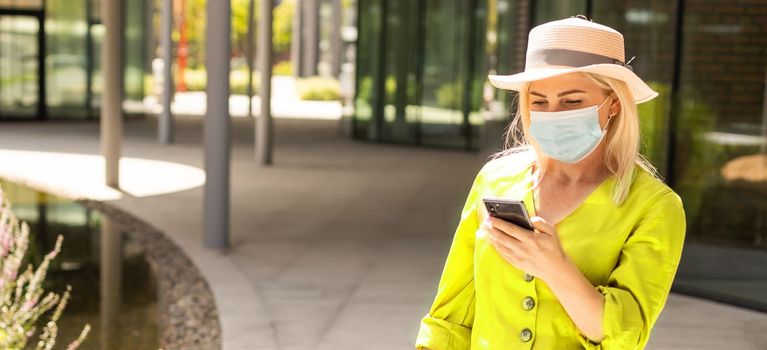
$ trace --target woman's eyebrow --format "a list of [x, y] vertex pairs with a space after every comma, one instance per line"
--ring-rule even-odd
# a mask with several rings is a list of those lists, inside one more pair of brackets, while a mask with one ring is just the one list
[[[584, 93], [586, 92], [582, 90], [572, 89], [574, 90], [570, 90], [562, 92], [557, 94], [557, 97], [561, 97], [569, 94], [576, 93]], [[534, 91], [530, 91], [530, 94], [533, 95], [545, 98], [548, 97], [545, 95]]]
[[574, 89], [575, 90], [570, 90], [562, 92], [558, 94], [557, 93], [557, 97], [561, 97], [569, 94], [576, 93], [585, 93], [585, 91]]

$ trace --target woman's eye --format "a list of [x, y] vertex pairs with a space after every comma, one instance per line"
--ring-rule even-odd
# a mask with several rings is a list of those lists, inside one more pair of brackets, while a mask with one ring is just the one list
[[546, 101], [533, 101], [532, 104], [535, 105], [542, 105], [546, 103]]
[[568, 104], [575, 104], [580, 103], [583, 101], [579, 100], [566, 100], [565, 103]]

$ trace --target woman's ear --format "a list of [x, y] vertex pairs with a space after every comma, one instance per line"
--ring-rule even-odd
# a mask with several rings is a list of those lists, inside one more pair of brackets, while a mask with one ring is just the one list
[[608, 116], [613, 117], [617, 115], [620, 112], [621, 108], [621, 103], [618, 97], [613, 93], [612, 95], [613, 99], [612, 103], [611, 103]]

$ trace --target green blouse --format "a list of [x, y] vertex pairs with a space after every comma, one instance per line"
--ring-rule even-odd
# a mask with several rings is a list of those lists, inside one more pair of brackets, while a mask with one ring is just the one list
[[605, 337], [600, 343], [592, 342], [580, 332], [556, 297], [544, 282], [515, 267], [500, 256], [479, 226], [487, 215], [481, 199], [487, 197], [523, 199], [530, 215], [535, 216], [530, 183], [533, 167], [530, 161], [505, 157], [489, 161], [476, 176], [462, 211], [438, 286], [435, 299], [427, 315], [422, 319], [415, 348], [425, 347], [434, 350], [477, 349], [613, 349], [617, 350], [642, 349], [648, 342], [651, 330], [665, 304], [680, 260], [685, 234], [685, 215], [680, 197], [663, 182], [636, 165], [628, 198], [620, 207], [611, 201], [611, 191], [616, 177], [608, 177], [575, 210], [556, 225], [563, 249], [584, 275], [605, 298], [602, 326]]

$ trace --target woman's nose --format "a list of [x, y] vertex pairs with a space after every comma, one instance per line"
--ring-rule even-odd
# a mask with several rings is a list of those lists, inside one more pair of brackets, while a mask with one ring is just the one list
[[570, 109], [566, 107], [558, 104], [550, 104], [547, 110], [549, 112], [555, 112], [568, 110]]

